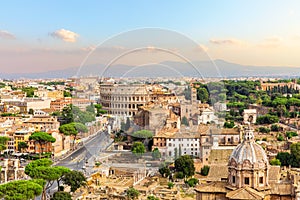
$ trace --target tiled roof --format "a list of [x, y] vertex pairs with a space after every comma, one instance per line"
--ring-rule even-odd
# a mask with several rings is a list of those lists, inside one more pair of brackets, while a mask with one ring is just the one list
[[208, 183], [197, 185], [199, 186], [196, 186], [195, 190], [200, 192], [209, 193], [227, 193], [229, 191], [226, 187], [227, 183], [225, 182], [216, 182], [218, 181], [214, 182]]
[[206, 180], [209, 181], [221, 181], [221, 179], [227, 179], [228, 173], [228, 168], [226, 164], [220, 165], [211, 165], [210, 168], [209, 173]]
[[255, 200], [264, 199], [265, 194], [264, 194], [253, 189], [249, 187], [243, 187], [245, 188], [240, 188], [238, 189], [227, 193], [226, 196], [227, 198], [231, 199], [244, 200], [242, 199], [249, 200]]

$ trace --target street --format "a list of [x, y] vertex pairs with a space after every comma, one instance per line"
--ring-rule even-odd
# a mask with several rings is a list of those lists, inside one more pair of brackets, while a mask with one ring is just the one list
[[[58, 161], [55, 165], [56, 166], [62, 166], [70, 168], [72, 170], [76, 170], [85, 172], [86, 174], [90, 174], [92, 169], [92, 167], [87, 167], [85, 162], [89, 161], [89, 166], [91, 163], [95, 164], [93, 163], [94, 157], [96, 157], [99, 153], [107, 148], [107, 147], [111, 142], [109, 135], [107, 132], [99, 132], [96, 136], [89, 141], [88, 141], [82, 144], [84, 145], [71, 154], [62, 160]], [[52, 194], [57, 191], [57, 182], [54, 182], [48, 193]], [[40, 196], [36, 198], [40, 200]]]

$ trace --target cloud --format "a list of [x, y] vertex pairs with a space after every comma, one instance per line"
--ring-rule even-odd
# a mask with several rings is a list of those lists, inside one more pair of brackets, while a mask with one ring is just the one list
[[240, 45], [244, 43], [243, 41], [232, 38], [230, 39], [210, 39], [210, 43], [218, 45]]
[[52, 36], [52, 37], [60, 39], [66, 42], [72, 42], [72, 43], [76, 42], [76, 41], [79, 36], [80, 35], [76, 33], [68, 30], [62, 29], [58, 30], [57, 30], [49, 34]]
[[5, 39], [16, 39], [16, 38], [13, 34], [9, 32], [4, 30], [0, 30], [0, 38]]

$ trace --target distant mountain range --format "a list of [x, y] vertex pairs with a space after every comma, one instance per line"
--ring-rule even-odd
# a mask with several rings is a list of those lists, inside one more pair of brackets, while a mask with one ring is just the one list
[[212, 61], [198, 61], [191, 63], [185, 63], [172, 61], [168, 61], [156, 64], [152, 64], [135, 67], [117, 64], [109, 67], [104, 71], [105, 67], [103, 64], [95, 65], [90, 65], [84, 66], [80, 69], [76, 67], [69, 68], [61, 70], [56, 70], [38, 73], [0, 73], [0, 78], [5, 79], [9, 79], [30, 78], [34, 79], [39, 78], [67, 78], [77, 76], [90, 76], [119, 77], [179, 77], [183, 76], [192, 77], [202, 77], [206, 78], [211, 77], [228, 77], [226, 78], [235, 77], [293, 77], [300, 76], [300, 67], [288, 67], [258, 66], [242, 65], [228, 62], [219, 59]]

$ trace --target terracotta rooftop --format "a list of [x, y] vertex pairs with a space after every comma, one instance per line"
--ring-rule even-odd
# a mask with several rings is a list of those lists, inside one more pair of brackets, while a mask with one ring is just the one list
[[214, 164], [210, 166], [209, 174], [208, 175], [206, 179], [208, 181], [221, 181], [221, 179], [227, 179], [228, 173], [228, 169], [227, 164]]
[[249, 200], [255, 200], [264, 199], [265, 194], [262, 193], [257, 191], [256, 190], [249, 187], [243, 187], [245, 188], [240, 188], [236, 190], [228, 192], [226, 195], [227, 198], [231, 199], [244, 200], [242, 199]]
[[225, 182], [213, 182], [209, 183], [201, 184], [197, 186], [196, 186], [195, 190], [200, 192], [215, 193], [225, 193], [229, 191], [226, 187], [227, 183]]

